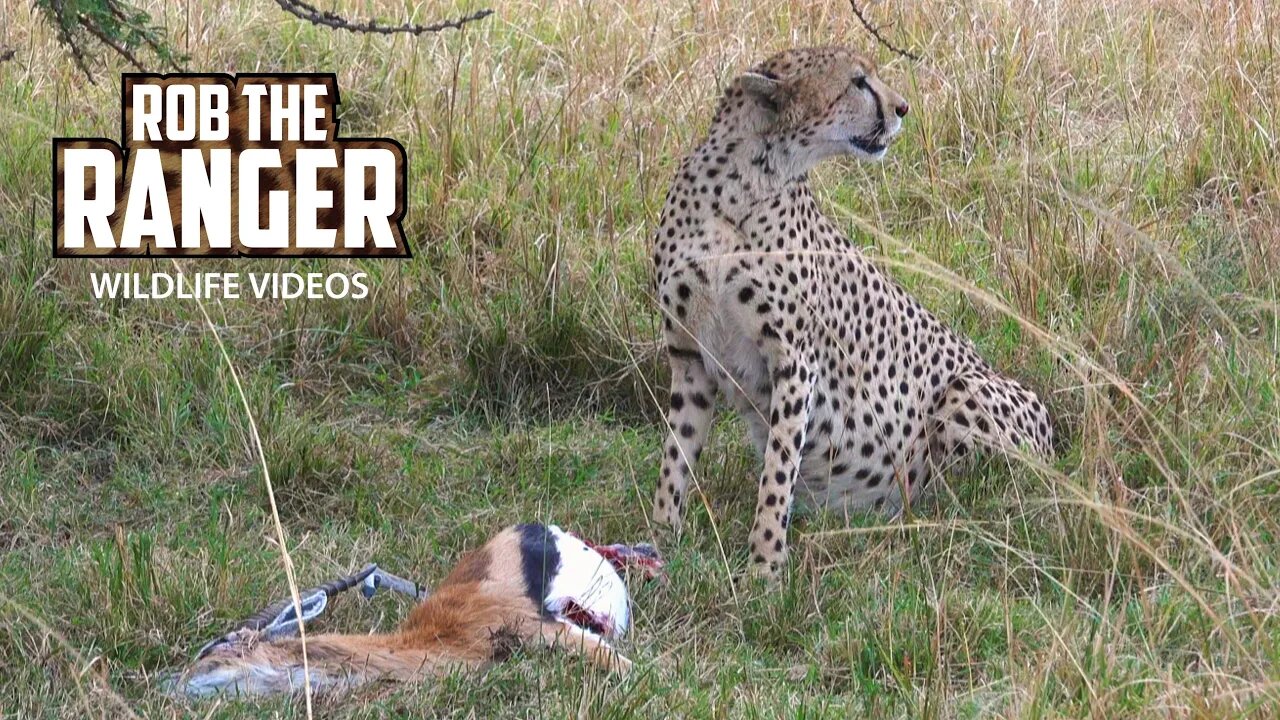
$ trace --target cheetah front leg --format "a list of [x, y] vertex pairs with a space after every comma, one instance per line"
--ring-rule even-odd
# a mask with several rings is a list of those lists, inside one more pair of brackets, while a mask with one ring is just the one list
[[757, 506], [749, 543], [752, 575], [773, 578], [785, 563], [788, 551], [787, 540], [794, 486], [798, 479], [812, 399], [812, 374], [797, 351], [787, 350], [779, 361], [770, 363], [773, 381], [770, 403], [769, 431], [764, 454], [764, 465], [759, 481]]
[[684, 507], [687, 503], [687, 488], [693, 464], [699, 456], [707, 438], [714, 415], [715, 387], [698, 352], [674, 347], [669, 348], [671, 371], [671, 391], [667, 418], [669, 429], [653, 506], [653, 517], [656, 522], [670, 525], [676, 532], [680, 529]]

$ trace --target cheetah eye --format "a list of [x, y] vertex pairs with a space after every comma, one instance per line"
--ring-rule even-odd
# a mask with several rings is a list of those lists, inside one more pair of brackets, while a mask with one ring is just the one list
[[860, 90], [869, 90], [869, 84], [865, 75], [863, 76], [859, 76], [852, 81], [851, 86]]

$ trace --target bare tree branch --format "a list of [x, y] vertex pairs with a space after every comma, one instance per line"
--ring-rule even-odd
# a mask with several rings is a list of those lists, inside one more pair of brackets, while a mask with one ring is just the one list
[[895, 45], [883, 37], [879, 29], [870, 23], [865, 16], [855, 0], [850, 0], [850, 4], [853, 12], [866, 30], [882, 45], [898, 55], [917, 61], [921, 59], [920, 55], [914, 53], [901, 48]]
[[277, 4], [286, 11], [313, 24], [356, 32], [383, 34], [389, 35], [399, 33], [418, 35], [438, 32], [448, 29], [460, 29], [466, 24], [486, 18], [494, 12], [490, 9], [484, 9], [456, 19], [440, 21], [429, 25], [420, 25], [409, 23], [392, 26], [371, 18], [362, 22], [352, 21], [332, 12], [321, 10], [303, 0], [276, 0]]

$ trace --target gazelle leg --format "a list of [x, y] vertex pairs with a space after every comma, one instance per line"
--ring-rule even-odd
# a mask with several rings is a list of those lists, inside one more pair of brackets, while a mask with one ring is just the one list
[[630, 673], [633, 663], [619, 652], [605, 640], [596, 634], [564, 621], [548, 620], [541, 625], [541, 639], [546, 646], [583, 654], [595, 667], [624, 676]]

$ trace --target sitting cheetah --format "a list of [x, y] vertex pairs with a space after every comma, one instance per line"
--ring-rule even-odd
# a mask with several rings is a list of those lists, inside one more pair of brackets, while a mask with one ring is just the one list
[[1026, 448], [1042, 457], [1051, 454], [1052, 430], [1047, 410], [1035, 394], [993, 370], [967, 340], [954, 334], [883, 273], [823, 215], [808, 187], [806, 173], [822, 160], [843, 154], [877, 161], [900, 130], [909, 104], [879, 79], [871, 62], [844, 48], [812, 48], [784, 51], [735, 79], [722, 97], [706, 140], [685, 159], [668, 194], [655, 239], [656, 277], [672, 374], [667, 439], [654, 505], [654, 519], [679, 528], [692, 463], [698, 458], [712, 422], [717, 389], [737, 407], [763, 460], [750, 547], [752, 574], [774, 576], [785, 560], [793, 495], [828, 508], [899, 508], [926, 487], [932, 474], [978, 445], [998, 449]]

